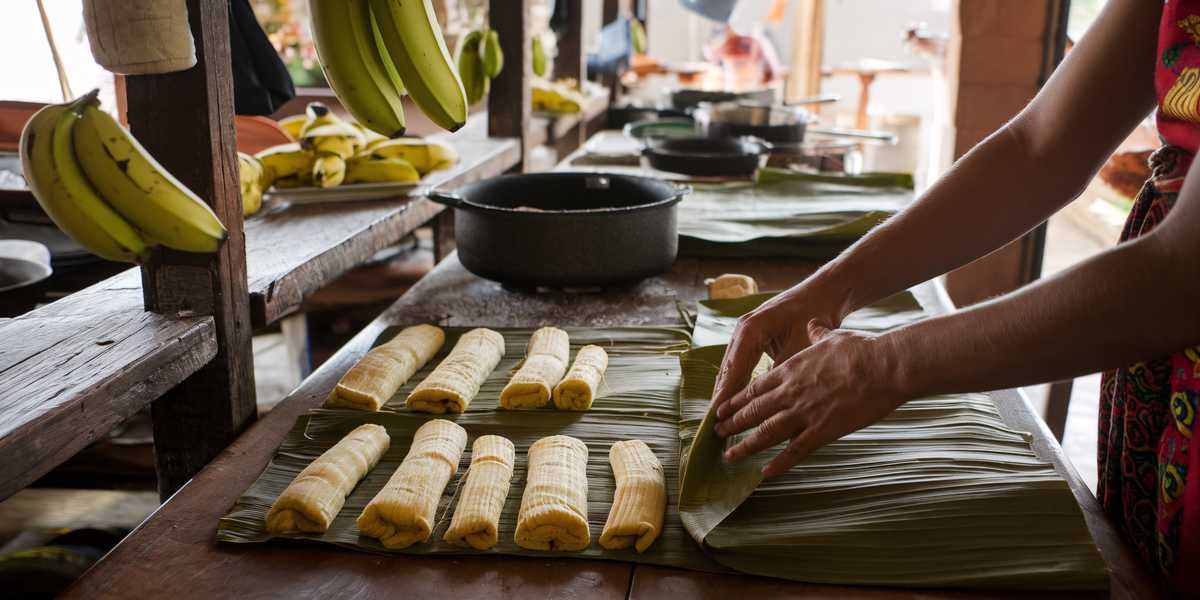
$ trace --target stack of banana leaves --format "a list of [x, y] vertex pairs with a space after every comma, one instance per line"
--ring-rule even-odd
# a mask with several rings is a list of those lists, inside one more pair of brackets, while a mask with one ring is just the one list
[[860, 175], [816, 175], [771, 168], [759, 169], [755, 182], [696, 183], [679, 207], [680, 251], [681, 255], [707, 257], [756, 257], [771, 256], [822, 258], [833, 256], [909, 203], [913, 197], [912, 176], [895, 173], [871, 173]]
[[[812, 582], [923, 587], [1098, 589], [1108, 585], [1103, 565], [1070, 490], [1052, 467], [1032, 452], [1028, 435], [1006, 426], [988, 396], [966, 395], [917, 400], [883, 422], [827, 447], [778, 480], [760, 482], [758, 459], [733, 467], [720, 462], [723, 444], [702, 421], [732, 321], [770, 295], [702, 305], [695, 331], [655, 327], [568, 328], [573, 354], [584, 344], [598, 344], [608, 352], [611, 362], [592, 409], [580, 412], [552, 409], [500, 410], [498, 399], [533, 330], [501, 329], [508, 350], [465, 413], [435, 416], [406, 410], [404, 398], [445, 355], [465, 329], [448, 329], [444, 348], [377, 412], [319, 409], [299, 419], [271, 463], [219, 524], [217, 538], [222, 542], [253, 543], [283, 538], [332, 544], [363, 551], [417, 554], [508, 554], [617, 560], [712, 572], [743, 572]], [[508, 437], [516, 446], [515, 471], [499, 522], [499, 543], [486, 552], [454, 546], [442, 541], [470, 461], [465, 455], [439, 502], [432, 534], [427, 541], [393, 551], [359, 532], [355, 520], [400, 464], [417, 428], [432, 418], [449, 418], [465, 428], [471, 439], [491, 433]], [[571, 435], [587, 444], [587, 515], [593, 538], [584, 551], [530, 551], [515, 544], [514, 535], [531, 444], [544, 436]], [[365, 423], [383, 425], [393, 442], [375, 468], [352, 490], [327, 532], [270, 534], [263, 523], [271, 505], [300, 471], [348, 432]], [[668, 504], [661, 536], [644, 551], [603, 549], [594, 538], [603, 527], [617, 485], [607, 459], [611, 444], [628, 438], [644, 441], [665, 468]], [[850, 316], [847, 325], [878, 332], [927, 315], [911, 294], [903, 294]], [[388, 341], [397, 328], [384, 332], [377, 343]], [[693, 339], [719, 345], [695, 346]]]

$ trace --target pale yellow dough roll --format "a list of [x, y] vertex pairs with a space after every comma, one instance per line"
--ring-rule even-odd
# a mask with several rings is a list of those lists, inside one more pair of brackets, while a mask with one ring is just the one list
[[428, 540], [435, 522], [435, 515], [441, 495], [456, 470], [466, 444], [467, 432], [460, 426], [444, 419], [435, 419], [425, 423], [415, 432], [412, 444], [404, 460], [379, 493], [371, 500], [357, 519], [358, 528], [363, 535], [378, 539], [386, 548], [397, 549]]
[[350, 408], [377, 412], [395, 393], [405, 383], [436, 354], [443, 344], [445, 337], [443, 330], [433, 325], [423, 324], [406, 328], [386, 343], [372, 349], [343, 376], [324, 405], [330, 408]]
[[345, 498], [370, 469], [376, 465], [389, 446], [390, 440], [384, 427], [367, 423], [355, 429], [302, 470], [275, 501], [266, 518], [266, 530], [273, 533], [292, 531], [325, 532], [344, 504]]
[[623, 549], [633, 546], [639, 554], [643, 552], [657, 539], [661, 532], [667, 501], [665, 474], [661, 464], [648, 446], [640, 440], [628, 440], [614, 443], [610, 451], [609, 460], [614, 473], [616, 485], [613, 503], [599, 541], [601, 546], [608, 549]]
[[718, 299], [737, 298], [758, 293], [758, 284], [752, 277], [740, 274], [723, 274], [715, 278], [707, 280], [709, 292], [709, 299]]
[[493, 435], [485, 435], [476, 439], [472, 447], [472, 459], [464, 482], [460, 487], [458, 504], [451, 522], [442, 539], [455, 546], [470, 547], [480, 550], [486, 550], [497, 544], [499, 520], [508, 495], [515, 461], [515, 451], [513, 443], [504, 437]]
[[542, 407], [549, 402], [554, 386], [561, 380], [567, 369], [569, 358], [569, 336], [565, 331], [552, 327], [543, 327], [533, 333], [528, 344], [525, 357], [521, 366], [501, 393], [500, 406], [507, 409]]
[[408, 396], [407, 405], [410, 410], [440, 414], [448, 412], [459, 413], [464, 412], [471, 401], [478, 393], [481, 386], [505, 354], [505, 343], [502, 335], [495, 331], [484, 328], [477, 328], [463, 334], [448, 355]]
[[528, 454], [528, 475], [520, 507], [515, 535], [515, 544], [527, 549], [577, 551], [586, 548], [590, 542], [590, 532], [587, 517], [587, 471], [588, 449], [582, 441], [569, 436], [557, 435], [540, 439], [530, 447]]
[[590, 408], [596, 395], [608, 365], [608, 355], [602, 347], [589, 345], [580, 349], [572, 366], [563, 379], [554, 389], [553, 396], [555, 406], [560, 409], [571, 410], [586, 410]]

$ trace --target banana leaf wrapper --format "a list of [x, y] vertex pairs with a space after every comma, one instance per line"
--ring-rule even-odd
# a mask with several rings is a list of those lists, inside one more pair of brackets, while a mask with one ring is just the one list
[[[771, 293], [737, 299], [701, 302], [693, 339], [716, 344], [695, 348], [680, 356], [682, 373], [680, 434], [684, 444], [678, 509], [686, 529], [716, 561], [743, 572], [820, 583], [899, 586], [1034, 589], [1105, 589], [1109, 585], [1105, 567], [1070, 489], [1051, 464], [1035, 455], [1029, 434], [1008, 427], [990, 397], [979, 393], [911, 400], [882, 421], [820, 449], [783, 476], [764, 482], [760, 470], [783, 445], [732, 465], [723, 462], [722, 453], [746, 434], [726, 440], [717, 437], [708, 411], [716, 375], [736, 318], [771, 297]], [[912, 295], [905, 292], [851, 316], [843, 326], [877, 332], [916, 320], [923, 313]]]
[[[319, 409], [299, 419], [266, 469], [218, 525], [217, 539], [226, 542], [251, 543], [278, 539], [316, 541], [369, 552], [412, 554], [504, 554], [620, 560], [714, 572], [732, 571], [707, 557], [685, 530], [676, 510], [680, 448], [678, 431], [680, 368], [678, 353], [689, 348], [690, 334], [679, 328], [628, 328], [600, 329], [565, 328], [570, 335], [572, 360], [583, 345], [596, 344], [608, 351], [610, 364], [590, 411], [563, 411], [550, 407], [512, 412], [498, 409], [499, 394], [517, 366], [533, 329], [498, 329], [506, 339], [506, 355], [463, 414], [432, 415], [405, 410], [404, 397], [434, 367], [468, 328], [447, 328], [444, 348], [377, 412]], [[416, 429], [432, 417], [455, 421], [469, 432], [468, 448], [439, 503], [435, 526], [429, 541], [400, 550], [387, 550], [376, 540], [360, 535], [355, 520], [403, 460]], [[528, 467], [528, 447], [539, 439], [556, 433], [575, 437], [588, 444], [588, 521], [594, 536], [591, 544], [581, 552], [537, 551], [517, 547], [513, 539]], [[272, 535], [265, 531], [264, 518], [272, 503], [301, 469], [352, 429], [365, 422], [385, 426], [393, 443], [375, 468], [356, 486], [326, 533]], [[607, 457], [612, 443], [628, 439], [642, 439], [662, 462], [668, 478], [669, 503], [662, 534], [646, 551], [604, 549], [595, 541], [606, 522], [616, 483]], [[442, 539], [457, 504], [456, 495], [469, 470], [471, 442], [485, 434], [503, 435], [513, 441], [517, 452], [513, 476], [499, 524], [499, 544], [486, 551], [452, 546]], [[401, 328], [391, 328], [380, 335], [380, 343], [388, 339]]]

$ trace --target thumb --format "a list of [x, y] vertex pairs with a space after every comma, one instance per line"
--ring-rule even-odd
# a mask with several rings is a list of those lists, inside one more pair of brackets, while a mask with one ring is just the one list
[[811, 344], [815, 344], [831, 334], [832, 330], [830, 327], [814, 318], [810, 320], [807, 325], [807, 331], [810, 343]]

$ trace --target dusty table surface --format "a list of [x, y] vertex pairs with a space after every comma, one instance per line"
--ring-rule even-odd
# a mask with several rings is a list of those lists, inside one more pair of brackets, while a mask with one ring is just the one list
[[[795, 598], [960, 598], [1005, 597], [1012, 594], [954, 591], [831, 587], [740, 575], [719, 575], [606, 561], [512, 557], [449, 557], [379, 556], [324, 546], [289, 543], [238, 545], [215, 542], [216, 522], [261, 472], [298, 416], [321, 403], [337, 380], [367, 349], [385, 327], [426, 321], [449, 325], [533, 326], [542, 324], [608, 326], [682, 323], [679, 308], [705, 296], [704, 279], [726, 272], [742, 272], [756, 277], [765, 289], [781, 289], [808, 275], [817, 265], [793, 260], [679, 260], [670, 272], [630, 288], [587, 294], [535, 294], [513, 291], [467, 273], [453, 254], [313, 374], [298, 389], [221, 454], [68, 591], [68, 598], [205, 597], [395, 597], [614, 598], [697, 597], [722, 598], [748, 594]], [[1089, 525], [1113, 574], [1113, 597], [1150, 597], [1154, 592], [1142, 570], [1111, 528], [1084, 483], [1066, 462], [1060, 447], [1016, 392], [1000, 392], [996, 398], [1007, 420], [1033, 431], [1037, 450], [1055, 463], [1079, 498]], [[950, 308], [933, 284], [923, 287], [923, 299]]]

